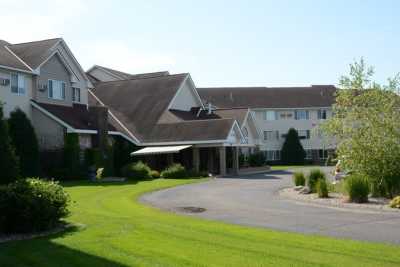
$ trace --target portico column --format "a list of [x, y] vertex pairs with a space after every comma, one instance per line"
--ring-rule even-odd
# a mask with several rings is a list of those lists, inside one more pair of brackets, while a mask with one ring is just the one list
[[239, 148], [237, 147], [232, 147], [233, 153], [233, 173], [234, 175], [238, 175], [239, 169], [239, 150], [238, 152]]
[[200, 156], [199, 149], [198, 147], [194, 147], [192, 148], [193, 154], [193, 167], [195, 172], [199, 172], [200, 170]]
[[214, 148], [208, 148], [208, 157], [207, 168], [210, 173], [213, 173], [214, 171], [214, 155], [215, 151]]
[[224, 147], [219, 147], [219, 157], [220, 165], [219, 163], [220, 171], [220, 175], [222, 176], [226, 175], [226, 148]]
[[167, 165], [169, 166], [173, 165], [174, 157], [175, 156], [171, 153], [167, 154]]

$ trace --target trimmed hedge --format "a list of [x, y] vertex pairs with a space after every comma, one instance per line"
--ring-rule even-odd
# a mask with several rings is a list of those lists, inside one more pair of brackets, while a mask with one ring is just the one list
[[151, 177], [155, 179], [160, 178], [160, 173], [158, 171], [154, 170], [152, 170], [151, 173]]
[[174, 179], [186, 178], [188, 177], [188, 173], [185, 168], [185, 167], [180, 164], [174, 164], [170, 166], [163, 171], [162, 170], [161, 177], [164, 178], [170, 178]]
[[311, 170], [308, 176], [307, 183], [308, 181], [308, 186], [311, 191], [311, 192], [315, 193], [317, 192], [317, 188], [316, 187], [317, 183], [320, 179], [325, 180], [326, 180], [326, 176], [324, 172], [319, 169], [314, 169], [312, 170]]
[[295, 186], [305, 186], [306, 180], [304, 175], [303, 172], [295, 172], [293, 175], [293, 179]]
[[266, 161], [266, 158], [263, 152], [259, 152], [251, 154], [248, 157], [248, 162], [251, 167], [257, 167], [265, 165]]
[[32, 232], [46, 230], [56, 226], [60, 221], [60, 219], [66, 217], [69, 213], [67, 207], [70, 200], [69, 196], [57, 182], [50, 181], [46, 181], [36, 178], [29, 178], [19, 180], [6, 186], [0, 188], [0, 233], [15, 233]]
[[316, 184], [316, 190], [319, 198], [327, 198], [329, 197], [328, 192], [328, 185], [326, 180], [324, 179], [319, 179]]
[[368, 196], [370, 192], [370, 186], [367, 178], [361, 175], [358, 175], [354, 174], [350, 176], [345, 178], [345, 190], [347, 193], [351, 202], [359, 203], [363, 203], [368, 202]]
[[139, 162], [127, 164], [121, 170], [121, 174], [125, 177], [129, 179], [140, 180], [150, 179], [152, 178], [151, 171], [150, 167], [146, 164], [140, 161]]

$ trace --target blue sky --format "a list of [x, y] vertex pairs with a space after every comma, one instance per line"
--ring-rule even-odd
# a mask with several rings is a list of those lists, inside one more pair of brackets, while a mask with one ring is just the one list
[[87, 1], [81, 0], [59, 1], [6, 1], [0, 0], [0, 9], [10, 11], [0, 17], [0, 25], [10, 25], [2, 28], [0, 38], [14, 43], [60, 36], [64, 38], [83, 67], [87, 69], [94, 64], [103, 65], [133, 73], [167, 70], [173, 73], [190, 72], [197, 86], [284, 86], [318, 84], [336, 84], [340, 75], [348, 72], [348, 64], [362, 56], [376, 68], [376, 79], [380, 82], [400, 71], [400, 1], [357, 0], [341, 1], [316, 0], [312, 1], [165, 1]]

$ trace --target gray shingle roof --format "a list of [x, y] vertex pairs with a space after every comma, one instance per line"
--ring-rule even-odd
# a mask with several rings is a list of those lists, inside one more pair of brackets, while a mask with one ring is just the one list
[[123, 79], [136, 79], [149, 78], [163, 76], [169, 75], [169, 72], [167, 71], [154, 72], [148, 73], [132, 74], [124, 72], [109, 68], [97, 65], [96, 66], [105, 70]]
[[8, 45], [8, 49], [9, 48], [20, 58], [33, 69], [35, 69], [49, 57], [53, 52], [51, 48], [60, 41], [63, 39], [59, 38], [55, 38], [51, 39], [31, 42], [16, 44]]
[[179, 88], [188, 74], [177, 74], [153, 78], [125, 80], [108, 82], [101, 82], [97, 83], [92, 91], [100, 101], [110, 109], [110, 110], [137, 138], [142, 139], [150, 132], [166, 109]]
[[9, 51], [6, 47], [9, 43], [5, 41], [1, 40], [0, 41], [0, 65], [1, 65], [22, 70], [26, 71], [30, 71], [30, 69], [23, 64], [18, 58]]
[[[99, 82], [92, 91], [97, 98], [119, 119], [130, 132], [142, 142], [148, 143], [171, 142], [199, 141], [226, 140], [234, 121], [232, 118], [222, 119], [216, 115], [208, 116], [202, 113], [200, 117], [196, 117], [197, 110], [187, 111], [167, 110], [168, 106], [186, 78], [189, 74], [177, 74], [175, 75], [165, 75], [156, 77], [106, 82]], [[98, 104], [91, 96], [90, 104]]]
[[236, 108], [240, 107], [251, 108], [290, 108], [313, 107], [329, 107], [335, 102], [335, 93], [337, 89], [332, 85], [314, 85], [316, 86], [304, 87], [234, 87], [212, 88], [198, 88], [197, 90], [199, 94], [204, 102], [210, 102], [220, 108]]

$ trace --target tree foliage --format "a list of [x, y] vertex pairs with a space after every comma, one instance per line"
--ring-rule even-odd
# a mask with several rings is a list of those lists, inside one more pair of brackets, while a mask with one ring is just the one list
[[283, 163], [287, 164], [291, 164], [295, 165], [299, 164], [303, 164], [306, 156], [306, 153], [301, 143], [297, 132], [295, 129], [291, 128], [288, 132], [284, 143], [282, 147], [281, 155], [281, 159]]
[[69, 133], [65, 135], [64, 146], [64, 157], [63, 155], [65, 171], [65, 177], [63, 178], [70, 179], [79, 179], [82, 174], [81, 170], [80, 155], [79, 137], [77, 133]]
[[0, 183], [3, 184], [9, 183], [15, 180], [19, 177], [19, 163], [18, 158], [15, 153], [14, 147], [12, 145], [11, 140], [9, 135], [8, 126], [6, 121], [3, 117], [3, 108], [0, 102], [0, 169], [1, 173], [0, 178]]
[[334, 116], [325, 123], [322, 127], [326, 134], [334, 138], [337, 143], [337, 154], [344, 168], [367, 176], [375, 192], [380, 192], [386, 195], [391, 196], [400, 190], [400, 99], [398, 95], [399, 89], [399, 74], [388, 80], [387, 85], [380, 85], [372, 80], [374, 69], [367, 66], [363, 59], [350, 65], [350, 75], [341, 77], [335, 103], [333, 109]]
[[15, 152], [19, 159], [21, 176], [24, 177], [37, 177], [39, 173], [39, 151], [37, 138], [33, 127], [30, 121], [22, 110], [17, 109], [11, 113], [8, 121], [9, 131], [12, 143], [15, 149]]

